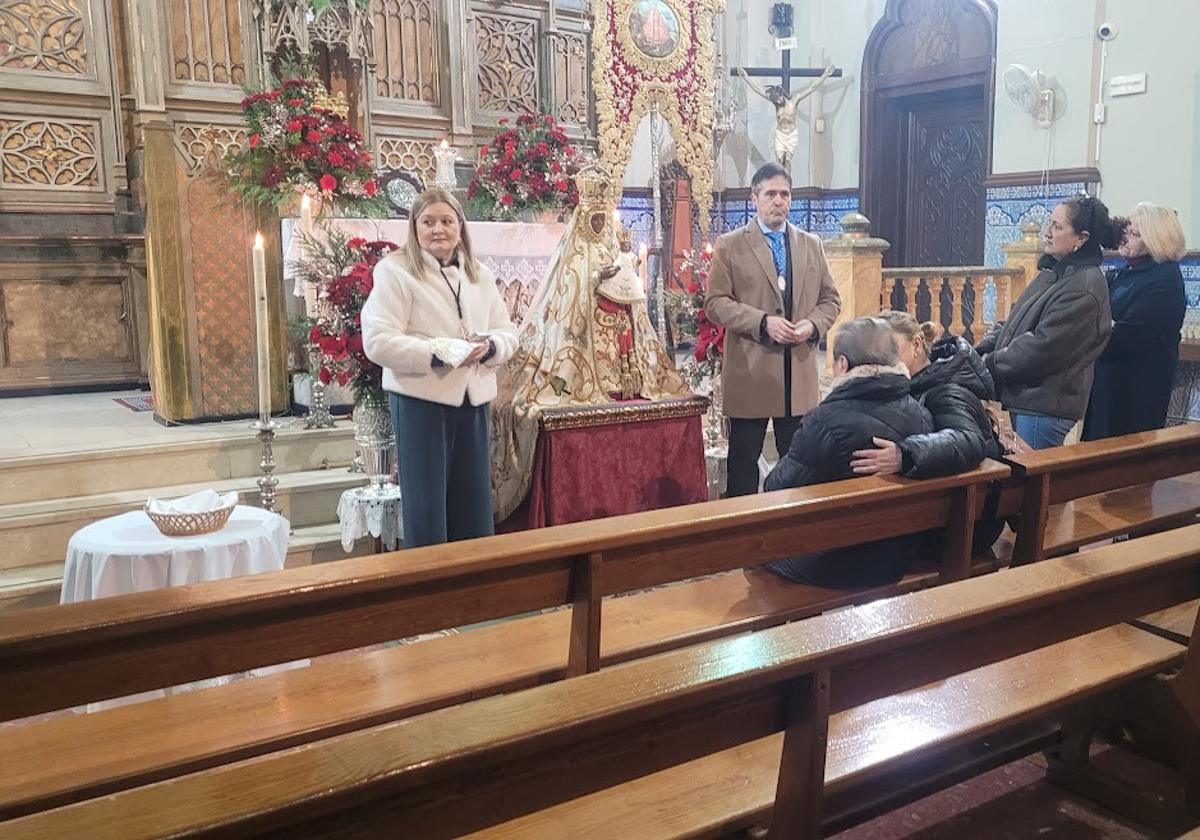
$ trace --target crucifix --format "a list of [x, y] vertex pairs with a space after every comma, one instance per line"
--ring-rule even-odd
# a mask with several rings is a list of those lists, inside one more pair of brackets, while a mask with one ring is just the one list
[[[771, 103], [776, 108], [776, 122], [773, 144], [774, 151], [779, 164], [790, 170], [791, 159], [798, 141], [797, 110], [799, 103], [818, 90], [828, 77], [842, 77], [842, 70], [830, 65], [824, 68], [791, 67], [791, 49], [783, 49], [781, 67], [765, 67], [733, 68], [730, 75], [741, 77], [754, 92]], [[791, 79], [803, 77], [817, 77], [815, 82], [793, 95], [791, 91]], [[782, 84], [768, 86], [764, 89], [755, 83], [751, 77], [779, 77]]]

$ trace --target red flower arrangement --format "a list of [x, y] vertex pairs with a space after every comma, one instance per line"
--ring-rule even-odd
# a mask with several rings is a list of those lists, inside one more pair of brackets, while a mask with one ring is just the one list
[[719, 375], [723, 358], [725, 328], [709, 320], [704, 306], [711, 266], [712, 250], [707, 246], [702, 252], [685, 251], [681, 266], [681, 273], [685, 276], [683, 292], [676, 290], [667, 292], [667, 305], [672, 313], [681, 339], [691, 339], [695, 342], [692, 355], [683, 369], [693, 388], [700, 388], [705, 380]]
[[226, 158], [233, 190], [254, 202], [284, 208], [300, 194], [309, 194], [337, 211], [348, 211], [357, 215], [384, 215], [385, 207], [373, 169], [373, 156], [360, 134], [346, 122], [345, 101], [331, 97], [320, 82], [309, 78], [290, 78], [273, 89], [250, 94], [241, 103], [249, 135], [246, 146]]
[[526, 211], [538, 212], [555, 209], [571, 209], [578, 203], [578, 194], [573, 179], [580, 166], [580, 155], [553, 116], [525, 114], [517, 118], [515, 127], [510, 128], [508, 119], [500, 119], [501, 130], [490, 143], [480, 148], [475, 174], [468, 187], [468, 199], [475, 213], [487, 219], [511, 219]]
[[361, 310], [373, 287], [373, 271], [376, 263], [399, 246], [389, 241], [369, 241], [358, 237], [348, 238], [332, 230], [328, 239], [304, 265], [307, 282], [318, 282], [321, 289], [316, 322], [311, 329], [310, 340], [318, 346], [322, 355], [322, 363], [317, 375], [324, 385], [332, 382], [353, 388], [356, 403], [383, 400], [382, 368], [367, 357], [363, 347]]

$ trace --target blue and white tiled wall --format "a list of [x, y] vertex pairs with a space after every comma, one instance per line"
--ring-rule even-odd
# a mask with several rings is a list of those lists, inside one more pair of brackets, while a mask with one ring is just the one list
[[984, 264], [988, 266], [1000, 266], [1004, 264], [1004, 257], [1001, 246], [1020, 237], [1019, 224], [1031, 220], [1042, 226], [1056, 205], [1064, 198], [1085, 193], [1088, 185], [1082, 182], [1055, 184], [996, 187], [988, 188], [986, 194], [985, 247]]
[[[794, 224], [823, 238], [830, 238], [841, 234], [840, 220], [845, 214], [859, 211], [859, 202], [857, 194], [841, 192], [817, 198], [798, 198], [793, 201], [790, 216]], [[619, 205], [624, 225], [632, 229], [635, 246], [650, 242], [653, 223], [651, 198], [642, 194], [624, 194]], [[710, 211], [710, 230], [713, 237], [746, 224], [755, 214], [749, 198], [717, 199]]]

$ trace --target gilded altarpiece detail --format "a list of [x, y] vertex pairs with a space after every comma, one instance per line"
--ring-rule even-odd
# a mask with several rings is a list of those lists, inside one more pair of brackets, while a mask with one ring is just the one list
[[0, 186], [9, 189], [70, 189], [97, 190], [102, 186], [100, 176], [99, 125], [98, 121], [70, 121], [41, 118], [6, 118], [0, 114]]

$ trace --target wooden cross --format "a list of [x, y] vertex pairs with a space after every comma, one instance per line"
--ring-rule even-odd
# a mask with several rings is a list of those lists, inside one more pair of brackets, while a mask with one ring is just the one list
[[[782, 81], [781, 87], [785, 95], [790, 95], [792, 78], [813, 77], [820, 77], [824, 72], [825, 68], [798, 67], [794, 68], [791, 65], [791, 49], [784, 49], [782, 53], [782, 63], [780, 68], [768, 67], [752, 67], [740, 68], [750, 77], [779, 77]], [[843, 75], [841, 68], [833, 70], [831, 76], [836, 78]], [[730, 72], [731, 76], [737, 77], [739, 68], [732, 68]]]

